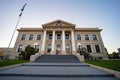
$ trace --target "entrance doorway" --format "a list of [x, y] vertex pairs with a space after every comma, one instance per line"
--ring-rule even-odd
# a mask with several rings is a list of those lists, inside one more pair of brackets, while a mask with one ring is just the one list
[[57, 44], [59, 45], [56, 45], [56, 55], [60, 55], [61, 53], [61, 45]]
[[68, 44], [66, 44], [66, 54], [70, 54], [70, 45]]

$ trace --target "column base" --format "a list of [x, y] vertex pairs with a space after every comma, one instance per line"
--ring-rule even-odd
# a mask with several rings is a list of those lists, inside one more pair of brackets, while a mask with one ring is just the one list
[[61, 55], [66, 55], [66, 51], [60, 51], [62, 52]]

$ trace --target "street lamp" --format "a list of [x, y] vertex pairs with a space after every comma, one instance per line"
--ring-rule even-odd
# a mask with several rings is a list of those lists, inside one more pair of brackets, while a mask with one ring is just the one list
[[38, 43], [36, 42], [32, 45], [34, 45], [35, 51], [36, 53], [37, 51], [37, 47]]
[[78, 43], [78, 45], [80, 56], [82, 53], [81, 52], [82, 48], [82, 44]]

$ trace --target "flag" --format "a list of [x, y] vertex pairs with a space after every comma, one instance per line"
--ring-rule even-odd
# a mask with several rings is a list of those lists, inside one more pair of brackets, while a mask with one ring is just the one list
[[22, 12], [24, 9], [27, 4], [25, 4], [21, 10]]
[[19, 15], [19, 18], [22, 14], [22, 11]]

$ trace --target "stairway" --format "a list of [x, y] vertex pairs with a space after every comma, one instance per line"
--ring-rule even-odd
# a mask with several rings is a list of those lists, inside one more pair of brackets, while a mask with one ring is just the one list
[[0, 80], [120, 80], [118, 79], [114, 76], [114, 75], [97, 69], [90, 67], [90, 66], [79, 61], [75, 56], [71, 55], [44, 55], [39, 57], [33, 62], [27, 63], [17, 67], [1, 71], [0, 72]]
[[80, 63], [80, 62], [77, 57], [76, 57], [72, 55], [43, 55], [39, 57], [33, 62], [46, 63]]

